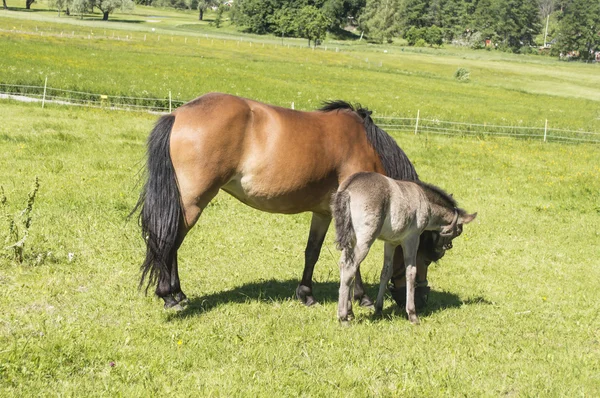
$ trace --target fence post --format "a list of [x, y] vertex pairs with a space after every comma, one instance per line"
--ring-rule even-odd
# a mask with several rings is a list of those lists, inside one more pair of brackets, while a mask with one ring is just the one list
[[420, 110], [418, 110], [416, 121], [415, 128], [415, 136], [418, 132], [418, 126], [419, 122]]
[[45, 102], [46, 93], [47, 85], [47, 77], [46, 75], [45, 81], [43, 94], [42, 103], [42, 109], [44, 108]]
[[546, 118], [545, 123], [544, 133], [544, 137], [543, 141], [546, 142], [547, 140], [547, 131], [548, 121]]
[[170, 89], [169, 91], [169, 113], [173, 112], [172, 111], [172, 97]]
[[291, 109], [294, 110], [295, 109], [294, 106], [294, 102], [292, 102], [291, 105]]

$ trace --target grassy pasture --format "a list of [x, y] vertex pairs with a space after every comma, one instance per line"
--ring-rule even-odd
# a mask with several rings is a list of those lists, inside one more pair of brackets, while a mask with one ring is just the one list
[[[294, 102], [297, 109], [315, 109], [323, 100], [342, 98], [363, 103], [380, 115], [415, 117], [418, 109], [424, 118], [463, 122], [542, 127], [548, 118], [550, 127], [600, 132], [600, 76], [597, 65], [567, 64], [548, 58], [468, 51], [453, 48], [416, 50], [391, 45], [384, 54], [382, 48], [362, 45], [346, 46], [342, 52], [334, 52], [334, 43], [327, 49], [288, 48], [247, 38], [242, 41], [216, 39], [192, 32], [183, 36], [172, 30], [167, 34], [152, 33], [146, 26], [146, 42], [141, 32], [109, 29], [80, 28], [74, 38], [60, 37], [60, 32], [72, 32], [72, 26], [47, 20], [44, 26], [37, 21], [0, 17], [0, 50], [4, 55], [0, 60], [0, 83], [42, 85], [47, 75], [50, 87], [112, 95], [166, 98], [171, 90], [174, 99], [186, 101], [208, 91], [221, 91], [288, 106]], [[458, 67], [467, 67], [471, 73], [471, 83], [461, 83], [452, 78]], [[133, 41], [111, 39], [113, 34], [122, 38], [133, 35]], [[13, 28], [35, 34], [14, 33]], [[101, 38], [87, 39], [91, 33]]]
[[[39, 175], [41, 185], [24, 264], [18, 265], [0, 256], [0, 396], [74, 395], [198, 395], [365, 396], [369, 395], [448, 396], [512, 395], [593, 396], [600, 394], [600, 295], [597, 288], [600, 229], [600, 149], [596, 146], [565, 146], [507, 139], [468, 140], [402, 134], [394, 136], [415, 163], [423, 179], [451, 190], [466, 209], [479, 212], [478, 222], [469, 226], [452, 251], [430, 270], [431, 302], [421, 316], [422, 324], [413, 328], [387, 299], [384, 319], [373, 319], [367, 311], [358, 309], [355, 325], [345, 330], [335, 321], [338, 254], [329, 235], [316, 271], [316, 293], [322, 305], [306, 309], [292, 297], [301, 272], [309, 216], [263, 215], [220, 193], [181, 249], [181, 277], [192, 303], [183, 313], [165, 313], [159, 300], [136, 292], [137, 268], [144, 253], [135, 223], [125, 219], [136, 198], [135, 176], [144, 152], [144, 140], [155, 118], [151, 115], [52, 106], [44, 110], [36, 106], [4, 102], [0, 108], [0, 177], [12, 213], [22, 208], [34, 177]], [[378, 243], [362, 267], [371, 293], [375, 294], [382, 252]], [[52, 252], [43, 264], [36, 264], [37, 254]]]
[[[306, 309], [292, 297], [301, 274], [309, 215], [282, 216], [259, 213], [220, 193], [187, 239], [180, 253], [182, 284], [192, 303], [183, 313], [165, 313], [159, 300], [136, 291], [143, 248], [136, 223], [125, 218], [137, 199], [136, 175], [142, 164], [145, 139], [156, 117], [138, 113], [4, 102], [0, 102], [0, 179], [11, 215], [22, 210], [35, 175], [41, 180], [23, 265], [0, 255], [0, 396], [168, 395], [183, 396], [600, 396], [600, 266], [600, 146], [564, 145], [487, 137], [468, 139], [398, 133], [393, 136], [414, 162], [422, 179], [450, 190], [467, 210], [480, 212], [477, 221], [467, 227], [448, 256], [430, 269], [431, 299], [418, 327], [411, 326], [388, 298], [382, 320], [359, 308], [353, 327], [342, 329], [335, 320], [339, 258], [329, 234], [315, 273], [315, 294], [322, 305]], [[90, 25], [98, 35], [98, 21], [58, 21], [47, 13], [0, 13], [0, 83], [41, 83], [46, 75], [53, 87], [105, 93], [164, 97], [170, 89], [176, 98], [187, 99], [208, 91], [222, 91], [303, 109], [314, 109], [322, 100], [339, 98], [364, 103], [379, 114], [413, 116], [419, 108], [422, 116], [447, 120], [543, 126], [546, 117], [554, 127], [600, 131], [600, 92], [597, 65], [564, 64], [545, 58], [467, 51], [453, 48], [412, 50], [391, 46], [385, 55], [378, 47], [347, 45], [342, 52], [277, 47], [270, 43], [203, 40], [204, 30], [184, 32], [177, 22], [159, 28], [173, 33], [173, 40], [120, 42], [106, 38], [86, 39]], [[375, 295], [382, 256], [382, 246], [377, 243], [362, 267], [371, 295]], [[148, 33], [151, 24], [116, 22], [108, 25], [119, 35]], [[451, 76], [459, 66], [471, 69], [470, 83], [456, 83]], [[76, 31], [75, 39], [56, 37], [59, 30]], [[172, 13], [183, 25], [195, 15]], [[0, 238], [7, 231], [6, 219], [0, 219]], [[14, 32], [35, 32], [36, 25], [44, 36]]]

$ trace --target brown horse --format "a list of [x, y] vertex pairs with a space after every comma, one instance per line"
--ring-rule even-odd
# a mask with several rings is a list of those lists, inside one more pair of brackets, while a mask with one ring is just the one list
[[[221, 189], [247, 205], [266, 212], [291, 214], [312, 211], [312, 219], [305, 255], [304, 273], [295, 294], [304, 304], [310, 305], [316, 302], [312, 293], [312, 274], [331, 220], [330, 200], [341, 182], [356, 172], [369, 171], [384, 174], [396, 179], [418, 180], [417, 173], [405, 154], [390, 136], [374, 124], [368, 110], [340, 101], [330, 102], [318, 111], [300, 112], [225, 94], [211, 93], [198, 98], [159, 119], [148, 139], [147, 179], [135, 210], [141, 206], [140, 221], [147, 248], [140, 285], [148, 278], [148, 285], [157, 283], [156, 294], [164, 299], [166, 308], [178, 306], [188, 301], [181, 289], [178, 272], [177, 252], [187, 233], [194, 225], [208, 204]], [[426, 280], [426, 264], [442, 256], [426, 247], [430, 239], [422, 239], [420, 250], [420, 281]], [[372, 306], [372, 301], [365, 295], [360, 273], [356, 274], [354, 297], [363, 305]], [[404, 270], [401, 253], [397, 269]]]

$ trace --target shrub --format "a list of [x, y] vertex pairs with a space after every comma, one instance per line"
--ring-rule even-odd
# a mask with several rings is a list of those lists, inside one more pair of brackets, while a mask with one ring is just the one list
[[454, 78], [460, 82], [466, 82], [470, 81], [470, 72], [468, 69], [460, 67], [461, 68], [458, 68], [454, 74]]

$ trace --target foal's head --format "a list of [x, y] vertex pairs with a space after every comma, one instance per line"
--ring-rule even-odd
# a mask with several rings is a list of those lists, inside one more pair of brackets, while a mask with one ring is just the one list
[[452, 248], [452, 240], [461, 235], [464, 224], [468, 224], [476, 218], [477, 213], [469, 214], [464, 210], [457, 207], [457, 203], [453, 197], [441, 189], [435, 186], [421, 182], [420, 184], [431, 206], [432, 212], [432, 217], [437, 220], [437, 228], [433, 230], [431, 234], [423, 234], [423, 243], [428, 249], [426, 252], [429, 261], [436, 261], [443, 257], [446, 251]]

